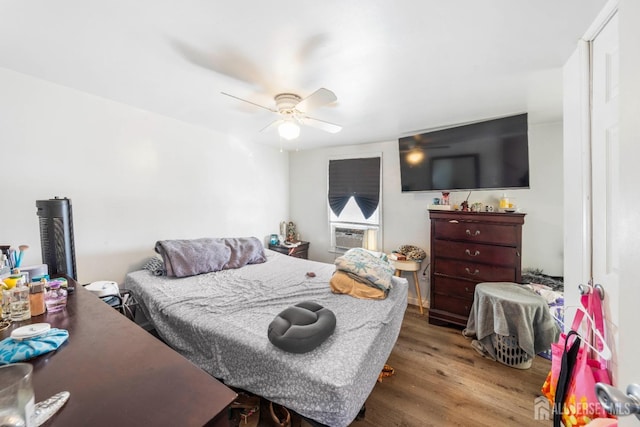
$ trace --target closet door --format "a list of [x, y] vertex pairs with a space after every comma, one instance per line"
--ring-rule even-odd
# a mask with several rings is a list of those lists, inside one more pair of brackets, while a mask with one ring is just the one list
[[[592, 264], [593, 281], [603, 285], [606, 293], [605, 316], [608, 331], [617, 331], [618, 320], [620, 255], [618, 251], [621, 226], [621, 197], [619, 172], [620, 168], [619, 121], [619, 75], [618, 34], [618, 16], [616, 12], [592, 41], [592, 138], [591, 142], [592, 174], [592, 243], [593, 247]], [[609, 335], [610, 344], [615, 344], [617, 337], [615, 333]]]
[[[640, 14], [640, 3], [636, 0], [610, 0], [578, 46], [577, 50], [564, 67], [564, 119], [565, 197], [569, 200], [565, 207], [565, 304], [571, 305], [579, 304], [574, 280], [584, 283], [590, 276], [605, 289], [605, 314], [607, 339], [613, 352], [613, 359], [610, 366], [614, 384], [623, 393], [630, 383], [640, 384], [640, 366], [634, 356], [640, 352], [640, 341], [638, 337], [640, 289], [638, 282], [640, 247], [638, 232], [640, 221], [640, 199], [636, 195], [640, 177], [638, 136], [640, 132], [640, 83], [637, 72], [640, 67], [640, 52], [637, 47], [640, 34], [637, 18]], [[637, 426], [637, 418], [631, 416], [618, 419], [619, 427]], [[584, 164], [585, 152], [590, 154], [590, 163]]]

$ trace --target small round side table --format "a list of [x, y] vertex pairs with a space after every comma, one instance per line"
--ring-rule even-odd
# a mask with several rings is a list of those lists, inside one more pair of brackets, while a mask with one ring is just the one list
[[420, 312], [422, 316], [424, 314], [418, 276], [417, 272], [420, 270], [421, 265], [420, 261], [408, 260], [394, 260], [392, 262], [395, 268], [395, 275], [399, 277], [403, 271], [409, 272], [413, 272], [413, 276], [415, 285], [416, 293], [418, 299]]

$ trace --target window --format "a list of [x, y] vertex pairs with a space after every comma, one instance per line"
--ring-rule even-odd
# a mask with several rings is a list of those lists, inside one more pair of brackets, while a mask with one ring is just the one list
[[380, 250], [382, 246], [381, 215], [381, 154], [373, 156], [353, 158], [330, 159], [328, 167], [328, 207], [332, 252], [343, 252], [352, 247], [362, 247], [374, 250]]

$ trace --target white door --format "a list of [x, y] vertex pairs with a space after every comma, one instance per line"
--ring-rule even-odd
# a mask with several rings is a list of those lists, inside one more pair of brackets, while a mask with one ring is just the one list
[[[608, 337], [614, 356], [611, 366], [612, 376], [617, 388], [624, 392], [630, 383], [640, 384], [640, 366], [636, 360], [640, 350], [640, 336], [637, 329], [640, 324], [640, 197], [636, 196], [640, 180], [640, 80], [638, 72], [640, 68], [640, 27], [637, 20], [640, 15], [640, 2], [636, 0], [610, 0], [565, 67], [564, 85], [565, 224], [565, 301], [569, 306], [579, 303], [575, 283], [586, 283], [590, 277], [604, 286], [606, 296], [605, 305]], [[640, 425], [635, 416], [619, 418], [620, 427]]]
[[[616, 348], [617, 338], [620, 288], [619, 279], [620, 259], [618, 251], [621, 209], [619, 203], [621, 198], [619, 170], [620, 160], [619, 133], [619, 77], [618, 16], [616, 12], [592, 41], [592, 119], [591, 123], [592, 205], [592, 274], [594, 283], [603, 285], [605, 292], [605, 317], [609, 343], [612, 348]], [[615, 353], [611, 367], [614, 374], [618, 371]]]
[[[613, 382], [619, 390], [626, 391], [627, 386], [632, 383], [640, 384], [640, 370], [637, 365], [637, 355], [640, 351], [640, 338], [637, 332], [640, 321], [638, 276], [640, 261], [638, 199], [635, 195], [640, 174], [638, 170], [638, 101], [639, 89], [637, 67], [640, 56], [637, 52], [637, 42], [640, 35], [637, 24], [640, 8], [634, 0], [621, 0], [604, 26], [592, 39], [591, 155], [592, 181], [592, 272], [594, 282], [602, 284], [605, 290], [605, 313], [608, 338], [614, 353], [611, 368]], [[638, 419], [631, 417], [620, 417], [619, 426], [638, 425]]]
[[[618, 9], [620, 81], [619, 104], [619, 184], [621, 192], [617, 202], [620, 208], [616, 216], [616, 253], [619, 260], [619, 282], [617, 308], [617, 374], [616, 382], [617, 388], [624, 392], [630, 383], [640, 384], [640, 365], [637, 358], [640, 353], [640, 336], [639, 332], [640, 317], [640, 199], [637, 195], [640, 178], [640, 73], [640, 28], [638, 24], [640, 15], [640, 0], [620, 0]], [[619, 426], [640, 426], [640, 420], [633, 416], [619, 418]]]

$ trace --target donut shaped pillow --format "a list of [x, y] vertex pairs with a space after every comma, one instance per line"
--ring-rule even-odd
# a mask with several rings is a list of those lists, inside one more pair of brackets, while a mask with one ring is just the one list
[[334, 331], [336, 324], [336, 318], [333, 312], [316, 303], [309, 301], [305, 301], [287, 308], [277, 315], [270, 324], [268, 330], [268, 337], [271, 343], [277, 347], [288, 352], [295, 353], [305, 353], [312, 350], [324, 342]]

